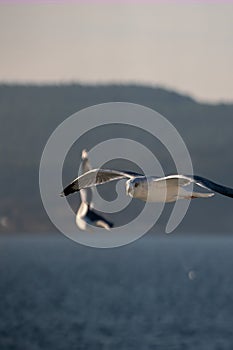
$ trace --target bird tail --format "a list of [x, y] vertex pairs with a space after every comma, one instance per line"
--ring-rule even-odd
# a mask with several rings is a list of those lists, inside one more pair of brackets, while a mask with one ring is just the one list
[[206, 193], [192, 192], [188, 197], [188, 199], [201, 198], [208, 198], [214, 196], [214, 193]]

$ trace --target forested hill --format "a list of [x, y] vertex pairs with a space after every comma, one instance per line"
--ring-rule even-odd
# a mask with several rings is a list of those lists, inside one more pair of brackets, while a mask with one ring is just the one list
[[[233, 187], [233, 158], [232, 154], [233, 146], [233, 104], [210, 104], [200, 103], [189, 97], [168, 90], [143, 86], [123, 85], [104, 85], [89, 86], [75, 84], [71, 85], [49, 86], [0, 85], [0, 96], [1, 146], [0, 151], [1, 173], [1, 186], [0, 209], [1, 231], [31, 231], [49, 231], [54, 229], [43, 209], [39, 194], [38, 177], [38, 169], [41, 155], [46, 142], [50, 135], [59, 124], [73, 113], [86, 107], [101, 103], [117, 101], [136, 103], [149, 107], [157, 111], [170, 120], [181, 134], [189, 149], [196, 172]], [[224, 225], [211, 224], [211, 219], [209, 222], [203, 221], [203, 231], [217, 231], [221, 228], [225, 233], [231, 229], [232, 215], [232, 203], [221, 198], [210, 205], [211, 215], [221, 215]], [[193, 231], [200, 229], [196, 221], [198, 215], [202, 215], [203, 209], [201, 203], [200, 206], [194, 205], [192, 216], [188, 215], [182, 229], [186, 230], [191, 224]]]

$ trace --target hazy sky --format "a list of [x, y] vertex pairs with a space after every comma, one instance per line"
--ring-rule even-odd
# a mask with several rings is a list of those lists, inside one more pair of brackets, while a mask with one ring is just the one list
[[0, 4], [0, 81], [15, 82], [52, 82], [77, 81], [95, 83], [102, 82], [133, 82], [160, 85], [188, 93], [202, 100], [217, 101], [221, 100], [233, 101], [233, 4], [107, 4]]

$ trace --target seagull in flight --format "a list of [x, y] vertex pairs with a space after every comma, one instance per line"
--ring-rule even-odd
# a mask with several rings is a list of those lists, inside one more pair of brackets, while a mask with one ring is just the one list
[[[77, 212], [76, 219], [76, 223], [78, 227], [82, 230], [87, 230], [91, 231], [91, 228], [94, 226], [103, 228], [107, 230], [110, 230], [113, 226], [113, 224], [102, 216], [101, 216], [95, 212], [93, 208], [93, 204], [90, 198], [92, 197], [92, 192], [90, 188], [84, 188], [80, 190], [81, 204]], [[82, 150], [82, 157], [81, 170], [82, 176], [91, 171], [91, 166], [88, 158], [88, 154], [86, 150]]]
[[[143, 175], [131, 172], [105, 169], [93, 169], [80, 176], [75, 179], [65, 188], [61, 194], [61, 196], [67, 196], [75, 192], [88, 188], [106, 183], [111, 181], [125, 179], [126, 194], [133, 198], [137, 198], [143, 201], [152, 202], [172, 202], [183, 199], [204, 198], [212, 197], [215, 193], [214, 192], [233, 198], [233, 189], [217, 184], [206, 178], [194, 175], [192, 176], [176, 175], [172, 175], [164, 177], [155, 177], [153, 176], [147, 177]], [[200, 192], [188, 191], [185, 187], [191, 184], [194, 184], [213, 192], [200, 193]]]

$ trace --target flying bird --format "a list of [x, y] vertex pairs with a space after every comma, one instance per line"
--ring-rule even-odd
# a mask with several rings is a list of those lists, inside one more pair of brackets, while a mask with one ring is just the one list
[[[106, 183], [111, 181], [125, 179], [126, 194], [133, 198], [137, 198], [143, 201], [152, 202], [172, 202], [183, 199], [204, 198], [212, 197], [215, 192], [233, 198], [233, 189], [217, 184], [206, 178], [199, 176], [170, 175], [165, 177], [155, 177], [153, 176], [147, 177], [143, 175], [135, 173], [122, 171], [105, 169], [93, 169], [80, 176], [74, 180], [65, 188], [61, 194], [61, 196], [67, 196], [77, 191]], [[202, 193], [200, 192], [188, 191], [185, 187], [191, 184], [194, 184], [213, 192]]]
[[[81, 204], [77, 212], [76, 219], [76, 223], [78, 227], [82, 230], [87, 230], [91, 231], [91, 227], [94, 226], [103, 228], [107, 230], [110, 230], [113, 226], [113, 224], [102, 216], [101, 216], [95, 212], [93, 208], [93, 204], [90, 198], [92, 197], [92, 192], [90, 188], [84, 188], [80, 190]], [[91, 166], [88, 158], [88, 154], [86, 150], [82, 150], [82, 155], [81, 172], [83, 175], [88, 172], [91, 171]]]

